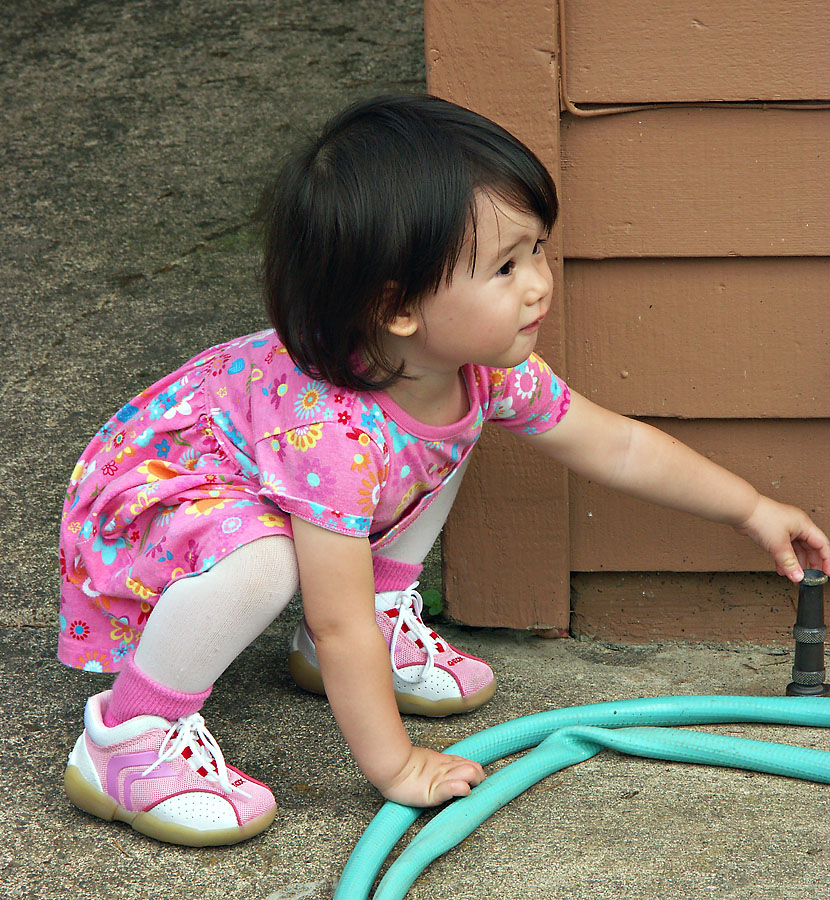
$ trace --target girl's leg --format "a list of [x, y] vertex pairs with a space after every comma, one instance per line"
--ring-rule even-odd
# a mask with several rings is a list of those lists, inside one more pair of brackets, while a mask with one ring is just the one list
[[[376, 619], [389, 647], [397, 702], [401, 712], [435, 716], [441, 716], [473, 709], [487, 701], [495, 691], [495, 682], [492, 670], [484, 661], [458, 650], [425, 625], [421, 618], [421, 597], [413, 588], [421, 572], [423, 559], [435, 543], [453, 503], [466, 467], [465, 462], [427, 510], [404, 532], [374, 557]], [[295, 681], [304, 688], [316, 693], [325, 693], [311, 633], [305, 622], [301, 622], [294, 633], [289, 660], [289, 669]]]
[[90, 697], [84, 716], [85, 728], [71, 752], [65, 775], [66, 792], [77, 807], [107, 820], [118, 819], [159, 840], [200, 846], [233, 843], [263, 831], [275, 817], [276, 803], [268, 787], [226, 764], [221, 750], [198, 713], [213, 684], [230, 663], [282, 611], [296, 591], [298, 581], [293, 542], [285, 536], [260, 539], [232, 553], [205, 573], [178, 581], [165, 591], [150, 617], [137, 652], [115, 680], [112, 691]]
[[293, 541], [286, 536], [262, 538], [240, 548], [221, 560], [205, 573], [179, 580], [166, 589], [150, 616], [135, 656], [118, 676], [113, 686], [113, 696], [105, 715], [105, 720], [109, 726], [141, 714], [156, 714], [171, 720], [196, 712], [205, 700], [213, 684], [237, 656], [280, 614], [297, 591], [298, 577]]
[[445, 486], [425, 512], [403, 532], [379, 552], [374, 561], [376, 589], [380, 592], [406, 589], [418, 579], [424, 559], [435, 543], [445, 523], [456, 497], [469, 462], [469, 457], [456, 471], [449, 483]]

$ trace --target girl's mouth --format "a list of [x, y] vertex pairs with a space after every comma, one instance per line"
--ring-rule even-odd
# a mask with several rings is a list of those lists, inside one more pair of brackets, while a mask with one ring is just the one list
[[524, 327], [520, 329], [521, 333], [527, 334], [532, 333], [537, 330], [540, 326], [545, 316], [539, 316], [535, 321]]

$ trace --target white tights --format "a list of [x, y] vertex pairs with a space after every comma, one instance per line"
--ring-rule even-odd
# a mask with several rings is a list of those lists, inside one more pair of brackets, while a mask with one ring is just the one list
[[[215, 564], [206, 573], [181, 579], [165, 590], [150, 616], [134, 658], [136, 666], [146, 675], [165, 687], [187, 694], [201, 693], [209, 688], [244, 649], [281, 614], [298, 589], [299, 579], [293, 542], [288, 536], [264, 537], [243, 546]], [[435, 542], [444, 524], [467, 466], [465, 461], [426, 511], [413, 524], [382, 551], [383, 556], [405, 563], [420, 564]]]

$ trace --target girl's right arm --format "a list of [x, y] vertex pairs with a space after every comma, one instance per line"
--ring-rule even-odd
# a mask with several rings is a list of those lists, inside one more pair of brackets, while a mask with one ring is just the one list
[[372, 561], [368, 540], [338, 534], [291, 516], [306, 619], [313, 634], [323, 680], [332, 711], [359, 767], [386, 798], [411, 806], [432, 806], [454, 797], [467, 795], [485, 776], [478, 763], [412, 745], [402, 723], [395, 700], [388, 649], [375, 618]]

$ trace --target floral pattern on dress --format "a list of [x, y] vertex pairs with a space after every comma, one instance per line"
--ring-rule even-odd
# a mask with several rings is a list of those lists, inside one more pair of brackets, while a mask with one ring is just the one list
[[567, 389], [537, 355], [513, 369], [463, 368], [470, 404], [467, 416], [450, 426], [434, 427], [415, 421], [383, 392], [357, 392], [310, 378], [297, 369], [273, 331], [263, 331], [210, 348], [123, 405], [93, 438], [70, 475], [61, 524], [62, 590], [58, 657], [68, 665], [99, 672], [116, 672], [138, 644], [152, 608], [167, 586], [179, 579], [198, 575], [246, 543], [268, 535], [291, 535], [291, 515], [340, 533], [369, 539], [375, 551], [386, 545], [425, 508], [468, 455], [489, 418], [512, 431], [534, 433], [555, 426], [570, 403]]

